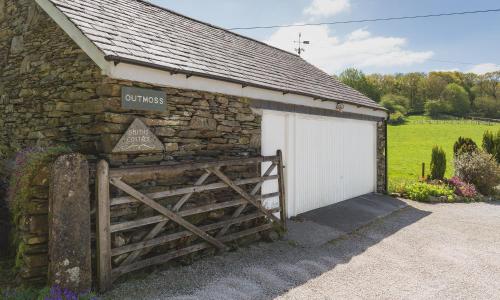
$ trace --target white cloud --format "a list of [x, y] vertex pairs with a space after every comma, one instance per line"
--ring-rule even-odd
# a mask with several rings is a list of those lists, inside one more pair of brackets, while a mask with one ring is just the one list
[[[362, 68], [369, 67], [380, 67], [409, 66], [422, 63], [431, 58], [435, 54], [431, 51], [418, 52], [405, 49], [407, 41], [403, 38], [395, 37], [373, 36], [370, 32], [365, 29], [359, 29], [354, 31], [344, 38], [332, 35], [327, 25], [324, 26], [305, 27], [301, 29], [304, 40], [311, 40], [311, 45], [306, 46], [306, 50], [303, 56], [305, 59], [329, 73], [335, 73], [350, 67]], [[292, 51], [294, 47], [292, 41], [297, 39], [298, 32], [295, 27], [279, 28], [266, 42], [277, 47], [288, 51]]]
[[500, 66], [492, 63], [486, 63], [482, 64], [479, 64], [474, 66], [470, 69], [467, 72], [479, 74], [481, 75], [486, 73], [498, 71], [500, 70]]
[[312, 17], [330, 17], [338, 14], [342, 12], [350, 10], [350, 0], [313, 0], [309, 7], [304, 8], [304, 14], [308, 15]]
[[359, 29], [354, 31], [349, 34], [348, 39], [352, 41], [359, 40], [361, 40], [369, 38], [371, 35], [372, 34], [364, 29]]

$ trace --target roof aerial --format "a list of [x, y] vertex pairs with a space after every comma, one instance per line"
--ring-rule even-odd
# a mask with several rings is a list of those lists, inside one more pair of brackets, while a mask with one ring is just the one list
[[308, 96], [319, 99], [345, 102], [373, 108], [382, 109], [379, 105], [357, 91], [345, 85], [296, 55], [210, 24], [193, 19], [143, 0], [49, 0], [64, 14], [103, 52], [108, 60], [146, 66], [189, 75], [195, 75], [238, 83], [247, 86], [251, 86]]

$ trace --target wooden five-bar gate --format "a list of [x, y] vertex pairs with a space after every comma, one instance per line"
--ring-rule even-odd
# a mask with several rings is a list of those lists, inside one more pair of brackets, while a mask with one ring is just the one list
[[[198, 163], [186, 163], [164, 166], [160, 165], [154, 166], [119, 168], [110, 168], [106, 161], [100, 161], [97, 170], [96, 190], [97, 200], [97, 233], [98, 281], [100, 290], [104, 291], [110, 288], [113, 281], [122, 275], [145, 267], [162, 264], [174, 259], [206, 249], [214, 248], [221, 252], [228, 249], [227, 243], [253, 234], [271, 230], [277, 225], [285, 228], [286, 213], [282, 154], [279, 150], [276, 156], [238, 159]], [[152, 192], [142, 192], [125, 181], [132, 176], [159, 174], [175, 174], [198, 171], [202, 174], [193, 185]], [[154, 211], [155, 216], [111, 223], [111, 209], [116, 206], [125, 206], [133, 204], [146, 206]], [[187, 209], [182, 208], [195, 194], [222, 189], [227, 189], [236, 196], [231, 199], [219, 199], [207, 204], [193, 204]], [[130, 231], [138, 228], [147, 228], [146, 233], [139, 242], [133, 242], [117, 247], [112, 247], [112, 234]], [[265, 166], [261, 176], [231, 179], [224, 170], [232, 166]], [[208, 224], [196, 225], [188, 221], [189, 217], [221, 210], [227, 213], [227, 217]], [[194, 243], [185, 244], [151, 256], [152, 250], [156, 247], [180, 240], [190, 238]], [[277, 181], [277, 191], [265, 195], [261, 192], [264, 181]], [[268, 209], [263, 205], [264, 199], [279, 198], [279, 207]], [[174, 201], [175, 205], [166, 206], [159, 203], [160, 200], [177, 196], [182, 196]], [[123, 196], [111, 197], [111, 188], [119, 191]], [[164, 230], [172, 222], [177, 225], [174, 230]], [[257, 220], [262, 220], [251, 226], [238, 226]], [[124, 258], [117, 263], [112, 260], [118, 256]], [[212, 183], [206, 183], [208, 178], [212, 177]]]

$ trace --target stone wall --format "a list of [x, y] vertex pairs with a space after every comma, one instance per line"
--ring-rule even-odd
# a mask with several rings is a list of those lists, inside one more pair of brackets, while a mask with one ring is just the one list
[[95, 141], [97, 137], [85, 134], [80, 131], [95, 120], [93, 113], [82, 112], [78, 110], [84, 103], [98, 98], [96, 91], [102, 80], [101, 72], [93, 63], [37, 5], [33, 0], [0, 0], [0, 132], [0, 139], [13, 150], [35, 145], [44, 146], [56, 144], [68, 144], [88, 152], [95, 151]]
[[[152, 87], [143, 84], [113, 80], [102, 76], [100, 70], [46, 14], [31, 0], [0, 0], [0, 46], [3, 50], [0, 56], [0, 139], [14, 151], [27, 146], [45, 146], [59, 144], [69, 145], [73, 150], [88, 154], [91, 159], [100, 156], [111, 159], [112, 164], [125, 163], [140, 163], [163, 160], [183, 160], [193, 158], [211, 158], [222, 155], [250, 155], [256, 153], [260, 142], [260, 119], [253, 114], [246, 99], [200, 92], [164, 88], [168, 95], [168, 111], [164, 113], [139, 112], [121, 109], [120, 95], [121, 86]], [[108, 155], [113, 147], [135, 117], [140, 117], [164, 142], [167, 150], [165, 154], [145, 157]]]
[[[31, 0], [0, 0], [0, 136], [2, 151], [14, 154], [23, 148], [37, 146], [45, 147], [62, 145], [70, 147], [72, 151], [85, 154], [91, 164], [91, 171], [97, 159], [107, 159], [112, 166], [214, 159], [238, 156], [254, 156], [260, 154], [260, 117], [252, 113], [247, 99], [210, 93], [150, 86], [143, 84], [106, 78], [86, 54]], [[23, 241], [30, 249], [22, 259], [25, 263], [20, 274], [24, 280], [43, 281], [47, 270], [48, 190], [47, 168], [38, 178], [44, 178], [43, 182], [34, 183], [37, 193], [32, 200], [37, 203], [35, 211], [24, 211], [19, 221]], [[165, 145], [165, 153], [134, 155], [117, 155], [110, 152], [135, 118], [140, 118], [158, 137]], [[164, 90], [168, 94], [167, 111], [163, 113], [125, 110], [121, 108], [121, 89], [123, 85]], [[180, 179], [192, 183], [193, 178], [189, 176], [175, 179], [175, 185], [181, 185]], [[243, 175], [245, 170], [234, 170]]]
[[377, 192], [382, 193], [387, 193], [387, 180], [388, 180], [386, 171], [387, 167], [386, 160], [387, 160], [386, 153], [386, 147], [387, 135], [386, 137], [387, 122], [379, 122], [377, 126]]

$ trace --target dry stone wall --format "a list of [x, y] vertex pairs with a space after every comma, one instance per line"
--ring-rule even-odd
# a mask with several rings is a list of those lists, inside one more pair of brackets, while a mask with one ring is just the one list
[[[203, 92], [152, 86], [134, 82], [114, 80], [103, 76], [100, 70], [91, 60], [37, 5], [33, 0], [0, 0], [0, 139], [3, 153], [11, 153], [11, 159], [16, 152], [27, 147], [69, 146], [73, 151], [82, 153], [89, 159], [92, 182], [95, 162], [100, 159], [107, 159], [112, 167], [156, 163], [168, 164], [182, 161], [219, 159], [237, 156], [252, 156], [260, 154], [260, 117], [251, 111], [248, 99]], [[43, 182], [36, 185], [36, 211], [24, 212], [21, 221], [24, 242], [30, 249], [22, 259], [26, 262], [19, 277], [24, 280], [41, 282], [46, 277], [48, 260], [47, 248], [49, 171], [39, 175], [44, 178]], [[165, 146], [165, 152], [154, 154], [112, 154], [113, 148], [135, 118], [139, 118], [155, 133]], [[121, 109], [121, 89], [124, 85], [162, 90], [168, 94], [167, 111], [162, 113]], [[176, 178], [174, 185], [191, 184], [193, 177]], [[247, 170], [232, 170], [243, 177], [246, 171], [255, 174], [257, 169]], [[214, 218], [213, 214], [205, 217]], [[138, 184], [145, 178], [137, 180]]]
[[[163, 88], [168, 94], [168, 111], [164, 113], [141, 112], [122, 109], [120, 99], [122, 86], [131, 86], [163, 89], [137, 83], [112, 80], [101, 75], [101, 71], [88, 57], [32, 0], [0, 0], [0, 50], [0, 139], [13, 151], [28, 146], [68, 145], [73, 149], [88, 155], [91, 159], [99, 157], [110, 158], [113, 164], [126, 163], [145, 163], [153, 161], [197, 159], [233, 155], [254, 155], [260, 146], [260, 118], [252, 113], [247, 99], [201, 92]], [[136, 117], [141, 118], [165, 144], [166, 154], [142, 156], [110, 155], [111, 150], [132, 121]]]
[[387, 122], [379, 122], [377, 126], [377, 192], [382, 193], [387, 193], [387, 166], [386, 162], [387, 158], [386, 155], [387, 127]]

